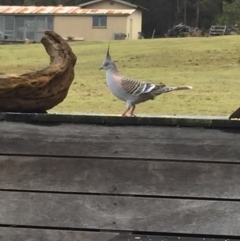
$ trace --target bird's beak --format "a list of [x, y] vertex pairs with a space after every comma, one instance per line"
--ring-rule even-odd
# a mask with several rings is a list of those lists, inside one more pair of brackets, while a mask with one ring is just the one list
[[103, 68], [104, 67], [100, 67], [99, 70], [102, 70]]

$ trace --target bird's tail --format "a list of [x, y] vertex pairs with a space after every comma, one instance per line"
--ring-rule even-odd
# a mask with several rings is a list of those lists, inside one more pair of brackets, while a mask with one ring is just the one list
[[185, 86], [173, 87], [165, 86], [163, 89], [165, 93], [168, 92], [180, 90], [186, 90], [193, 89], [193, 87], [191, 86]]
[[168, 86], [164, 87], [165, 92], [170, 92], [176, 90], [190, 90], [194, 87], [190, 86], [185, 86], [171, 87]]
[[164, 93], [170, 92], [178, 90], [186, 90], [193, 89], [193, 87], [191, 86], [185, 86], [173, 87], [167, 86], [163, 84], [161, 85], [159, 85], [155, 86], [155, 87], [151, 92], [154, 97], [158, 95], [160, 95]]

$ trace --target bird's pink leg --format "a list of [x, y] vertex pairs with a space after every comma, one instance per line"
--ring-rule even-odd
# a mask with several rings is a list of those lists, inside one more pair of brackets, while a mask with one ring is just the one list
[[130, 107], [126, 107], [128, 108], [123, 112], [122, 116], [126, 116], [126, 114], [130, 109]]
[[135, 117], [134, 112], [136, 106], [134, 105], [133, 104], [130, 114], [131, 116]]

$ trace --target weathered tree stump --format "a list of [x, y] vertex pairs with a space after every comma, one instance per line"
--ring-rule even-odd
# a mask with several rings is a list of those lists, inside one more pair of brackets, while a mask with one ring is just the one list
[[41, 42], [44, 46], [46, 51], [50, 57], [50, 64], [46, 67], [40, 70], [30, 72], [20, 75], [5, 74], [0, 76], [0, 112], [45, 112], [62, 102], [66, 97], [71, 84], [75, 76], [74, 69], [77, 59], [71, 48], [66, 41], [62, 39], [62, 37], [53, 31], [46, 31], [44, 36], [42, 37]]

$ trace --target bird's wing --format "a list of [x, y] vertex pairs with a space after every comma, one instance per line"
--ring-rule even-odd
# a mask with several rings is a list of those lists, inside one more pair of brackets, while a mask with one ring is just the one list
[[[142, 82], [138, 80], [132, 79], [126, 77], [122, 77], [121, 80], [121, 86], [127, 93], [135, 96], [139, 96], [139, 95], [148, 93], [152, 91], [152, 90], [156, 88], [156, 85], [155, 85], [151, 83], [146, 82]], [[165, 86], [164, 84], [163, 87]]]

